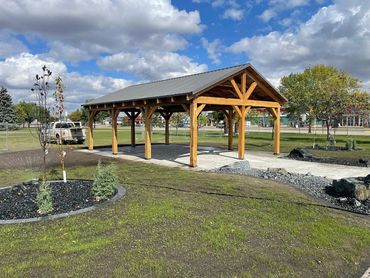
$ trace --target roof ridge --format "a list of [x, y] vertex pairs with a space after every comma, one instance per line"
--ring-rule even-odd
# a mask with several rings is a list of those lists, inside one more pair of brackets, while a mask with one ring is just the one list
[[200, 75], [218, 71], [222, 71], [227, 69], [236, 68], [238, 67], [250, 65], [249, 63], [244, 63], [246, 64], [241, 64], [227, 67], [225, 68], [221, 68], [208, 71], [204, 72], [197, 73], [191, 74], [175, 77], [164, 79], [152, 81], [149, 81], [144, 83], [134, 84], [127, 87], [126, 88], [132, 87], [149, 84], [157, 83], [166, 81], [171, 80], [184, 78], [192, 76]]

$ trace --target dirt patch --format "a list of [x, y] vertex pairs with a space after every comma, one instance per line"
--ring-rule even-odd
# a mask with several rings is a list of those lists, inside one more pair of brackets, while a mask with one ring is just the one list
[[[43, 156], [41, 150], [26, 150], [28, 151], [23, 151], [7, 153], [0, 154], [0, 169], [33, 169], [38, 170], [42, 168], [42, 164]], [[85, 153], [79, 152], [75, 149], [67, 150], [67, 154], [65, 160], [65, 166], [69, 168], [76, 166], [86, 166], [97, 165], [98, 160], [106, 161], [113, 160], [112, 158], [106, 158], [92, 154]], [[57, 151], [51, 148], [47, 156], [47, 165], [48, 169], [56, 168], [60, 166], [60, 162]]]

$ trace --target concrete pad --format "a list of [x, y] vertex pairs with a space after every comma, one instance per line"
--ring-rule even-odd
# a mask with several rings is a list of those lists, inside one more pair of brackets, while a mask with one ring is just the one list
[[[156, 164], [171, 167], [178, 167], [186, 169], [201, 170], [212, 170], [239, 161], [237, 157], [237, 151], [228, 151], [223, 149], [212, 147], [198, 147], [198, 168], [193, 168], [189, 167], [189, 145], [173, 144], [171, 145], [152, 145], [152, 159], [147, 161], [144, 157], [144, 145], [139, 145], [134, 148], [130, 146], [120, 147], [119, 154], [115, 155], [111, 154], [111, 148], [100, 148], [92, 151], [86, 150], [79, 150], [82, 152], [93, 153], [104, 156]], [[249, 162], [252, 168], [267, 170], [267, 168], [284, 168], [289, 172], [303, 174], [309, 173], [316, 176], [326, 177], [332, 179], [338, 179], [348, 177], [365, 176], [370, 174], [370, 168], [311, 162], [293, 160], [284, 158], [286, 155], [275, 156], [271, 153], [250, 151], [246, 151], [245, 157]]]

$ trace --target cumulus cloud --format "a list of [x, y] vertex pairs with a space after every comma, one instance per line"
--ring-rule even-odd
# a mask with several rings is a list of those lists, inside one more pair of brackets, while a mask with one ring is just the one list
[[241, 9], [230, 8], [224, 11], [223, 18], [230, 19], [234, 20], [239, 21], [243, 19], [244, 11], [245, 10]]
[[156, 80], [175, 77], [188, 74], [192, 74], [202, 72], [207, 70], [207, 66], [204, 64], [199, 64], [193, 61], [189, 57], [180, 55], [172, 52], [152, 51], [148, 51], [146, 52], [123, 52], [102, 58], [101, 57], [98, 61], [99, 66], [105, 69], [126, 72], [133, 74], [145, 80]]
[[351, 1], [337, 0], [335, 4], [322, 8], [306, 22], [301, 25], [296, 31], [276, 32], [272, 32], [264, 36], [256, 36], [249, 38], [244, 38], [230, 46], [228, 50], [235, 53], [244, 53], [248, 56], [252, 63], [275, 78], [293, 71], [297, 71], [314, 64], [321, 63], [331, 64], [347, 71], [366, 82], [370, 80], [370, 73], [369, 69], [370, 59], [370, 2], [358, 0]]
[[[187, 44], [182, 35], [187, 34], [196, 34], [201, 32], [203, 28], [198, 11], [189, 11], [179, 10], [171, 4], [170, 0], [117, 0], [113, 1], [105, 0], [92, 2], [87, 1], [42, 0], [36, 1], [9, 0], [0, 5], [0, 25], [2, 29], [10, 31], [39, 37], [48, 41], [55, 41], [50, 45], [53, 56], [60, 55], [67, 59], [78, 59], [79, 52], [84, 52], [83, 58], [102, 52], [107, 53], [114, 53], [124, 50], [143, 49], [174, 51], [182, 48]], [[61, 49], [61, 45], [69, 50], [66, 56]]]
[[308, 5], [310, 1], [308, 0], [270, 0], [268, 4], [269, 8], [267, 9], [259, 16], [262, 21], [267, 22], [269, 21], [283, 11], [296, 9], [296, 8]]
[[78, 107], [88, 99], [95, 98], [107, 93], [130, 85], [132, 82], [122, 79], [100, 76], [86, 75], [82, 75], [76, 72], [68, 72], [67, 67], [61, 62], [56, 61], [52, 59], [26, 53], [21, 53], [19, 55], [7, 58], [3, 61], [0, 61], [0, 86], [6, 87], [10, 93], [15, 103], [22, 101], [34, 101], [35, 99], [30, 90], [34, 82], [35, 75], [41, 73], [41, 68], [44, 64], [53, 72], [52, 77], [61, 76], [64, 81], [65, 89], [65, 98], [67, 110], [71, 111]]
[[219, 39], [216, 39], [210, 42], [207, 39], [203, 38], [201, 40], [202, 47], [206, 49], [208, 56], [212, 61], [213, 64], [220, 64], [221, 62], [220, 58], [224, 47]]

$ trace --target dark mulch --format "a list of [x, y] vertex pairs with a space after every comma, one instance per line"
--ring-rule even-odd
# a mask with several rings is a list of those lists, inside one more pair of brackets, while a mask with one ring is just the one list
[[[27, 151], [21, 151], [17, 152], [5, 153], [0, 154], [0, 169], [33, 169], [40, 170], [42, 167], [43, 156], [41, 150], [29, 150]], [[99, 159], [103, 161], [108, 160], [112, 160], [111, 158], [107, 158], [93, 154], [79, 152], [72, 148], [73, 149], [67, 150], [67, 154], [65, 158], [65, 167], [70, 168], [76, 166], [89, 166], [96, 165]], [[47, 165], [48, 169], [60, 167], [60, 162], [57, 150], [51, 148], [47, 157]]]
[[[21, 219], [37, 217], [42, 216], [37, 211], [37, 206], [35, 201], [38, 190], [38, 183], [32, 182], [34, 183], [29, 182], [0, 190], [0, 220]], [[80, 180], [71, 180], [66, 183], [60, 182], [49, 182], [52, 190], [53, 210], [50, 215], [63, 213], [73, 211], [91, 206], [97, 203], [91, 191], [92, 181]]]
[[[357, 159], [350, 159], [331, 157], [324, 157], [315, 155], [311, 153], [310, 152], [310, 148], [312, 151], [312, 147], [307, 147], [305, 148], [297, 148], [293, 149], [287, 157], [288, 158], [297, 160], [314, 162], [334, 164], [351, 166], [364, 167], [369, 167], [370, 164], [369, 159], [365, 159], [361, 158]], [[332, 151], [348, 151], [346, 150], [339, 150], [329, 149]]]

